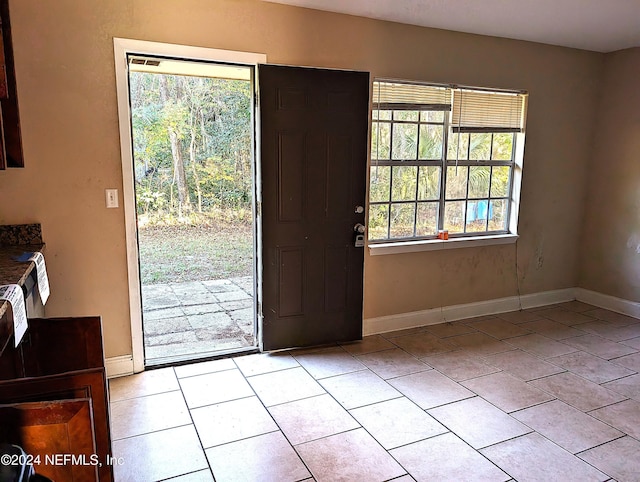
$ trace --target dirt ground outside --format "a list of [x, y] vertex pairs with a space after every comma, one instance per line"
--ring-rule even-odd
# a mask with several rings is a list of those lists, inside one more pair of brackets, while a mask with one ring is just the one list
[[139, 246], [141, 281], [143, 285], [195, 281], [226, 279], [253, 275], [253, 228], [250, 222], [233, 221], [211, 224], [177, 225], [158, 225], [139, 227]]

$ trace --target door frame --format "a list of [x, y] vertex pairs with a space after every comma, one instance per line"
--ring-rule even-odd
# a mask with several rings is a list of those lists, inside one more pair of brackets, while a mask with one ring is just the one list
[[[215, 62], [223, 62], [253, 66], [256, 72], [258, 63], [267, 63], [266, 54], [234, 51], [128, 39], [114, 37], [114, 52], [119, 128], [122, 166], [123, 198], [125, 225], [131, 340], [131, 361], [134, 374], [145, 370], [144, 355], [144, 343], [142, 315], [141, 283], [140, 279], [137, 231], [137, 221], [134, 182], [131, 117], [129, 94], [127, 57], [130, 54], [165, 56], [183, 60], [203, 60]], [[262, 291], [261, 286], [262, 267], [260, 234], [261, 230], [260, 208], [255, 211], [256, 239], [255, 243], [257, 287], [257, 298], [254, 302], [255, 307], [261, 306]], [[258, 119], [254, 117], [254, 182], [255, 188], [254, 205], [259, 206], [261, 202], [261, 188], [260, 179], [257, 123]], [[258, 84], [254, 77], [254, 97], [257, 98]], [[258, 319], [257, 327], [259, 344], [261, 345], [260, 334], [260, 323]]]

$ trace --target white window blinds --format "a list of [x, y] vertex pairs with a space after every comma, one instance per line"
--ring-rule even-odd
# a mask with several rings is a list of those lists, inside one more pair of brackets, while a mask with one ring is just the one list
[[524, 121], [526, 94], [471, 90], [458, 88], [453, 91], [453, 107], [451, 117], [451, 124], [455, 132], [522, 132], [524, 128]]
[[449, 86], [441, 86], [409, 83], [382, 81], [375, 81], [373, 87], [373, 107], [376, 109], [394, 109], [401, 110], [405, 109], [436, 110], [451, 110], [451, 90]]

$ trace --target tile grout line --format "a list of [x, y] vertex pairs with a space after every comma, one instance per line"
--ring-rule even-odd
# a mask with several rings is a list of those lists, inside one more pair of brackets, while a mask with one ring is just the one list
[[[282, 434], [283, 437], [289, 445], [312, 478], [315, 480], [315, 476], [307, 464], [297, 451], [287, 436], [282, 428], [277, 422], [274, 417], [268, 409], [264, 402], [259, 396], [251, 384], [248, 379], [249, 377], [245, 376], [239, 366], [233, 358], [234, 365], [235, 364], [244, 380], [249, 386], [254, 395], [262, 406], [268, 415], [272, 420], [278, 429], [277, 431]], [[299, 368], [297, 367], [291, 367], [290, 369]], [[275, 373], [273, 372], [268, 372], [264, 374]], [[274, 433], [273, 431], [268, 433]], [[261, 436], [257, 435], [253, 437]], [[305, 480], [304, 478], [299, 480]]]
[[[615, 381], [633, 377], [639, 373], [634, 370], [632, 370], [627, 367], [623, 367], [635, 372], [634, 373], [600, 383], [595, 382], [575, 373], [570, 370], [563, 367], [558, 367], [564, 370], [559, 374], [568, 373], [574, 375], [582, 380], [596, 385], [605, 389], [618, 394], [625, 399], [619, 401], [610, 403], [593, 409], [588, 411], [584, 411], [564, 401], [559, 399], [553, 394], [541, 388], [535, 387], [553, 397], [553, 400], [550, 400], [538, 403], [510, 412], [506, 412], [495, 405], [469, 389], [472, 393], [476, 394], [472, 397], [446, 403], [429, 409], [441, 407], [459, 402], [463, 400], [468, 400], [471, 398], [478, 397], [486, 402], [509, 417], [529, 428], [532, 431], [525, 434], [510, 438], [500, 442], [495, 443], [481, 449], [477, 449], [471, 448], [474, 452], [479, 454], [489, 461], [493, 465], [497, 467], [508, 475], [510, 476], [510, 474], [495, 464], [479, 451], [490, 447], [534, 433], [540, 435], [541, 437], [570, 455], [577, 458], [587, 465], [607, 475], [607, 473], [587, 462], [578, 455], [593, 449], [623, 438], [628, 437], [632, 440], [637, 440], [636, 438], [630, 435], [623, 430], [616, 428], [592, 415], [591, 412], [622, 403], [627, 402], [631, 400], [635, 401], [634, 397], [628, 397], [625, 395], [603, 386], [602, 385]], [[515, 418], [512, 414], [520, 412], [553, 401], [560, 401], [577, 410], [581, 413], [585, 414], [606, 425], [621, 432], [621, 435], [613, 439], [583, 450], [574, 454], [568, 450], [560, 446], [552, 440], [533, 429], [525, 423]], [[390, 452], [392, 450], [436, 437], [445, 434], [440, 434], [424, 438], [418, 441], [411, 442], [388, 450], [384, 448], [370, 432], [356, 420], [350, 411], [370, 406], [392, 400], [396, 400], [401, 398], [405, 398], [415, 405], [416, 403], [414, 402], [401, 392], [399, 397], [379, 402], [374, 402], [370, 403], [350, 409], [347, 409], [330, 393], [321, 385], [320, 381], [337, 377], [339, 376], [357, 373], [367, 370], [388, 386], [395, 389], [389, 382], [390, 380], [404, 376], [408, 376], [417, 373], [422, 373], [426, 371], [434, 370], [457, 385], [466, 388], [461, 382], [454, 380], [438, 370], [437, 368], [432, 367], [393, 342], [392, 339], [383, 338], [391, 343], [404, 353], [426, 365], [424, 366], [429, 367], [425, 370], [406, 375], [401, 375], [387, 379], [383, 378], [361, 361], [359, 360], [359, 356], [378, 353], [395, 348], [392, 348], [377, 350], [370, 352], [354, 354], [348, 351], [343, 347], [339, 345], [345, 353], [349, 354], [351, 358], [363, 364], [366, 368], [359, 370], [337, 374], [321, 378], [316, 378], [308, 371], [306, 367], [300, 364], [300, 366], [309, 377], [324, 390], [324, 394], [315, 395], [274, 405], [272, 407], [320, 396], [325, 394], [330, 396], [341, 408], [349, 414], [360, 427], [340, 432], [322, 437], [298, 444], [300, 445], [312, 442], [340, 434], [346, 433], [357, 430], [361, 428], [389, 455], [395, 460], [398, 465], [404, 469], [406, 473], [409, 473], [400, 462], [397, 461]], [[249, 386], [253, 394], [248, 396], [207, 405], [191, 408], [188, 407], [185, 395], [182, 388], [181, 380], [191, 378], [195, 376], [228, 371], [232, 370], [232, 368], [211, 372], [187, 376], [180, 378], [178, 377], [174, 367], [172, 367], [173, 373], [177, 380], [179, 388], [181, 392], [182, 398], [188, 410], [191, 423], [196, 431], [200, 445], [201, 450], [205, 451], [200, 435], [195, 427], [195, 422], [193, 419], [191, 411], [199, 408], [203, 408], [208, 406], [231, 402], [255, 396], [262, 406], [269, 414], [278, 429], [272, 431], [239, 440], [244, 440], [269, 433], [274, 433], [278, 431], [282, 433], [290, 447], [293, 448], [298, 457], [310, 473], [309, 468], [298, 452], [295, 445], [293, 445], [280, 426], [269, 411], [269, 406], [268, 408], [257, 394], [249, 382], [249, 377], [269, 374], [298, 367], [293, 367], [282, 369], [278, 369], [264, 373], [250, 376], [246, 376], [235, 361], [235, 357], [231, 357], [234, 363], [243, 379]], [[558, 374], [553, 374], [540, 377], [525, 381], [503, 369], [496, 367], [500, 370], [496, 373], [506, 373], [523, 382], [528, 384], [533, 381], [539, 380], [551, 377]], [[140, 397], [135, 397], [127, 398], [111, 402], [111, 403], [115, 403], [138, 398], [143, 398], [166, 393], [171, 393], [178, 390], [168, 390], [168, 391], [152, 394], [143, 395]], [[460, 438], [456, 433], [451, 430], [444, 424], [429, 414], [425, 408], [424, 412], [436, 420], [449, 431], [444, 433], [451, 433], [466, 444], [470, 446], [467, 442]], [[622, 357], [617, 357], [610, 360], [601, 358], [599, 355], [592, 354], [581, 349], [578, 349], [577, 352], [583, 352], [596, 357], [606, 362], [613, 363], [618, 366], [621, 366], [611, 361]], [[530, 354], [541, 361], [545, 361], [557, 367], [557, 365], [547, 359], [552, 357], [542, 358], [541, 356], [535, 353]], [[625, 345], [624, 343], [611, 340], [597, 334], [589, 333], [584, 333], [599, 337], [612, 343]], [[208, 459], [205, 452], [205, 458], [207, 458], [207, 464], [211, 473], [213, 473]], [[547, 337], [536, 332], [534, 333], [554, 341], [560, 342], [551, 338]], [[499, 341], [504, 341], [485, 333], [483, 333]], [[482, 376], [474, 377], [463, 381], [470, 380], [483, 377]], [[187, 424], [169, 428], [177, 428], [187, 426]], [[440, 340], [444, 337], [431, 334]], [[155, 433], [167, 429], [163, 429], [147, 433]], [[290, 353], [289, 354], [299, 363], [295, 356]], [[514, 347], [526, 353], [528, 352], [517, 347]], [[117, 440], [123, 440], [132, 437], [127, 437]], [[576, 338], [583, 335], [579, 335], [571, 338]], [[575, 328], [575, 326], [570, 326], [570, 328]], [[226, 444], [221, 444], [217, 446], [225, 445]], [[395, 477], [400, 479], [401, 476]], [[164, 480], [172, 480], [170, 479], [161, 479]], [[484, 332], [476, 332], [480, 334]], [[226, 442], [230, 444], [234, 442]], [[638, 353], [637, 351], [631, 354]], [[632, 347], [628, 347], [630, 348], [636, 350]]]
[[173, 367], [172, 370], [180, 388], [183, 400], [187, 409], [191, 423], [198, 439], [199, 444], [205, 459], [208, 468], [215, 482], [215, 475], [213, 474], [213, 470], [209, 461], [209, 459], [203, 446], [202, 440], [200, 434], [197, 429], [196, 425], [191, 412], [192, 409], [189, 406], [184, 393], [182, 389], [182, 386], [176, 372], [175, 371], [175, 367]]
[[[359, 426], [359, 428], [344, 431], [337, 434], [333, 434], [322, 437], [312, 441], [305, 442], [303, 443], [307, 443], [328, 438], [341, 433], [347, 433], [353, 431], [360, 430], [360, 429], [364, 430], [381, 449], [385, 452], [405, 471], [405, 474], [395, 478], [398, 478], [408, 474], [411, 475], [402, 464], [395, 459], [389, 451], [385, 449], [375, 437], [350, 413], [350, 410], [343, 406], [330, 392], [326, 390], [326, 388], [321, 385], [324, 390], [325, 390], [326, 394], [330, 396], [339, 406], [345, 410], [348, 414]], [[343, 348], [344, 351], [355, 360], [358, 361], [355, 355], [349, 352]], [[301, 365], [305, 371], [307, 371], [308, 375], [316, 381], [316, 383], [319, 383], [317, 379], [316, 379], [308, 372], [305, 367]], [[302, 459], [302, 457], [296, 448], [296, 446], [292, 446], [300, 458]], [[390, 385], [383, 378], [379, 377], [382, 381], [386, 383], [392, 388], [395, 388]], [[363, 370], [359, 370], [355, 372], [348, 372], [344, 374], [355, 373], [359, 371], [365, 371]], [[372, 372], [375, 376], [379, 376], [374, 373], [367, 367], [366, 369]], [[397, 397], [400, 398], [405, 397], [404, 394], [401, 394], [401, 397]], [[309, 468], [309, 472], [313, 474], [310, 469]], [[296, 358], [296, 361], [300, 362]], [[331, 378], [330, 376], [325, 378]], [[361, 406], [356, 408], [362, 408]], [[339, 374], [335, 376], [340, 376]], [[381, 403], [380, 401], [376, 403]], [[373, 405], [372, 403], [368, 405]], [[302, 445], [301, 443], [297, 445]]]

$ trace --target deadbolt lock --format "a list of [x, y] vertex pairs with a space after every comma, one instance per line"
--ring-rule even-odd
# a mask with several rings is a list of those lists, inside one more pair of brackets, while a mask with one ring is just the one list
[[358, 223], [354, 225], [355, 238], [355, 242], [354, 244], [357, 248], [366, 246], [365, 245], [365, 227], [362, 223]]

